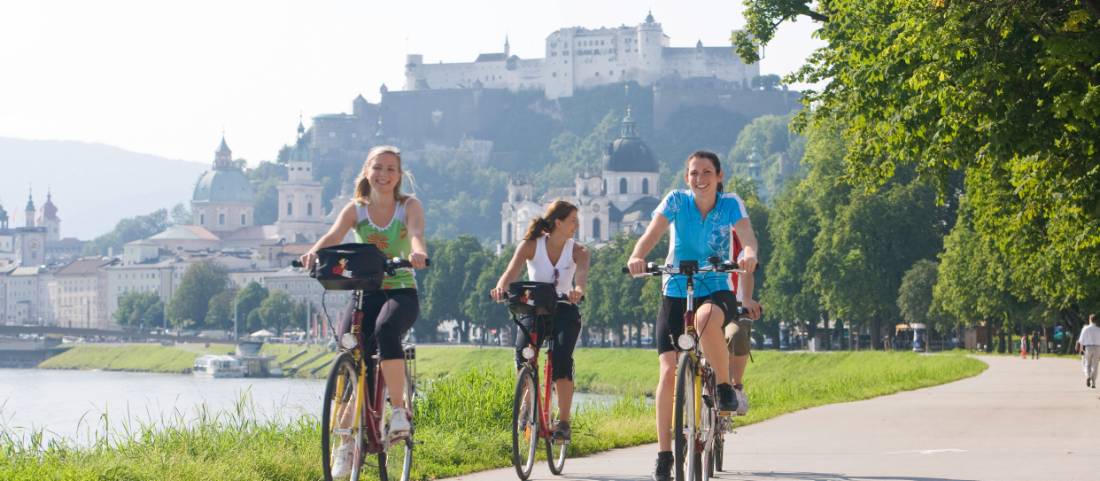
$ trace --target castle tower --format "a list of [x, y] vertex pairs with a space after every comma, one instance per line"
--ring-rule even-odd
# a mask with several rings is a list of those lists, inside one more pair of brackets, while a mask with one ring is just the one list
[[58, 210], [56, 206], [52, 201], [52, 192], [48, 191], [47, 200], [39, 211], [36, 221], [37, 226], [47, 228], [47, 242], [55, 242], [60, 240], [60, 220], [57, 215]]
[[507, 59], [510, 55], [510, 45], [508, 36], [506, 34], [504, 45], [504, 51], [503, 51], [505, 59]]
[[0, 231], [5, 231], [9, 229], [9, 217], [7, 212], [0, 203]]

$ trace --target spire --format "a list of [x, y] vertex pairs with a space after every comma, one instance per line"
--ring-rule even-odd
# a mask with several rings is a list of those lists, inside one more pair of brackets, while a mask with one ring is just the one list
[[697, 49], [701, 49], [703, 48], [703, 44], [701, 41], [701, 39], [700, 39], [698, 40], [697, 41], [696, 47]]
[[28, 201], [25, 210], [25, 223], [26, 227], [34, 227], [35, 225], [34, 215], [36, 210], [33, 201], [33, 190], [29, 187]]
[[[304, 126], [302, 113], [300, 111], [299, 119], [299, 123], [297, 127], [297, 138], [300, 140], [303, 136], [305, 132], [305, 128]], [[224, 138], [223, 141], [224, 143]]]
[[637, 137], [635, 129], [635, 123], [632, 117], [631, 111], [631, 107], [628, 105], [626, 109], [626, 114], [622, 121], [621, 133], [620, 138], [633, 138]]
[[223, 131], [221, 141], [218, 149], [215, 154], [214, 169], [217, 170], [227, 170], [232, 168], [232, 153], [226, 142], [224, 130]]
[[510, 56], [510, 45], [508, 35], [506, 34], [504, 46], [504, 57], [507, 58]]
[[56, 206], [52, 201], [52, 193], [48, 188], [47, 199], [45, 203], [42, 208], [41, 217], [44, 220], [57, 220], [57, 212], [58, 210]]

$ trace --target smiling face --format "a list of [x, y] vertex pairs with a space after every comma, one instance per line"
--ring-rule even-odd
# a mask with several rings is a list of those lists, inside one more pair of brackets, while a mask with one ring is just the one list
[[692, 158], [688, 161], [685, 176], [685, 181], [689, 187], [697, 197], [707, 195], [713, 196], [718, 189], [718, 185], [723, 179], [722, 173], [718, 171], [713, 161], [709, 159], [697, 156]]
[[365, 167], [365, 175], [370, 185], [371, 189], [381, 195], [391, 196], [400, 185], [401, 175], [401, 168], [399, 158], [391, 152], [384, 152], [372, 158]]

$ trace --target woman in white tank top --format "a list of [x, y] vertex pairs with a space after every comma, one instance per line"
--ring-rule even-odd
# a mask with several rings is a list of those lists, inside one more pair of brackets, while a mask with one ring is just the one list
[[[569, 441], [572, 433], [569, 424], [573, 389], [573, 352], [581, 329], [580, 314], [576, 305], [584, 295], [589, 265], [589, 254], [586, 248], [572, 239], [578, 227], [577, 207], [568, 202], [557, 200], [550, 204], [543, 216], [533, 219], [524, 238], [517, 248], [507, 268], [490, 294], [496, 301], [507, 300], [507, 286], [518, 278], [522, 265], [526, 263], [528, 281], [554, 283], [559, 297], [568, 300], [568, 304], [559, 303], [554, 318], [556, 336], [553, 357], [553, 376], [558, 396], [560, 421], [553, 429], [555, 437]], [[516, 344], [516, 365], [524, 361], [521, 351], [530, 343], [525, 333], [519, 332]], [[526, 326], [531, 327], [531, 319], [522, 319]]]

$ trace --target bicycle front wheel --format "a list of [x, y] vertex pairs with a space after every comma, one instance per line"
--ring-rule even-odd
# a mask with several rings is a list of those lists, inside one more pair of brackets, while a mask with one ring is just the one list
[[702, 460], [702, 481], [708, 481], [714, 476], [715, 468], [715, 456], [720, 448], [721, 434], [721, 421], [718, 415], [715, 376], [712, 370], [706, 368], [705, 391], [708, 395], [701, 408], [700, 416], [701, 420], [700, 436], [703, 441]]
[[674, 412], [674, 447], [675, 475], [677, 481], [701, 481], [702, 461], [699, 446], [699, 431], [698, 402], [700, 398], [699, 394], [696, 390], [697, 383], [697, 374], [690, 356], [682, 353], [677, 371]]
[[[413, 456], [415, 423], [410, 421], [411, 428], [408, 436], [396, 439], [388, 439], [386, 449], [378, 454], [379, 475], [380, 481], [410, 481]], [[415, 386], [413, 377], [406, 363], [404, 396], [407, 412], [412, 416], [415, 412]], [[388, 427], [393, 414], [393, 408], [387, 388], [383, 387], [384, 391], [383, 396], [383, 435], [388, 434]]]
[[[546, 451], [547, 459], [551, 473], [555, 475], [561, 475], [567, 455], [569, 443], [555, 439], [552, 439], [546, 443]], [[558, 395], [555, 382], [548, 380], [549, 384], [549, 395], [546, 400], [546, 404], [545, 408], [549, 415], [549, 429], [556, 425], [560, 418], [560, 413], [558, 403]]]
[[326, 383], [321, 423], [322, 470], [326, 481], [348, 476], [351, 481], [358, 481], [364, 454], [362, 400], [359, 394], [361, 388], [358, 364], [350, 353], [342, 353], [334, 362]]
[[512, 428], [512, 459], [517, 475], [521, 480], [525, 480], [530, 476], [536, 457], [536, 452], [539, 435], [537, 382], [535, 373], [528, 365], [524, 365], [518, 373], [513, 403]]

